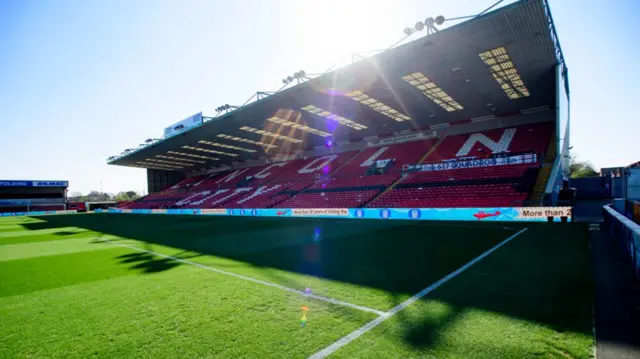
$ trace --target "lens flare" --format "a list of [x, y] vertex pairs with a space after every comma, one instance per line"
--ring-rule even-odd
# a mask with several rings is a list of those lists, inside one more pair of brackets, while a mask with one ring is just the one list
[[301, 327], [305, 327], [307, 322], [307, 317], [308, 307], [304, 306], [302, 306], [301, 309], [302, 309], [301, 326]]

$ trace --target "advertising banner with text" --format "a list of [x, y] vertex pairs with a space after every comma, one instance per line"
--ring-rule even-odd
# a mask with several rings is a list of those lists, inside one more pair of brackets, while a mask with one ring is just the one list
[[[564, 217], [571, 222], [572, 212], [572, 207], [531, 207], [513, 208], [502, 207], [498, 208], [367, 208], [297, 209], [276, 208], [266, 209], [169, 209], [161, 213], [181, 215], [208, 215], [231, 216], [268, 217], [292, 217], [325, 218], [378, 219], [458, 221], [491, 221], [514, 222], [543, 222], [552, 221], [559, 222]], [[106, 210], [107, 213], [155, 213], [151, 210], [137, 210], [115, 209]]]
[[20, 181], [4, 180], [0, 180], [0, 187], [68, 187], [68, 181]]
[[73, 214], [78, 212], [75, 210], [62, 210], [60, 211], [43, 211], [21, 212], [0, 213], [0, 217], [4, 217], [25, 216], [35, 216], [52, 215], [69, 214]]

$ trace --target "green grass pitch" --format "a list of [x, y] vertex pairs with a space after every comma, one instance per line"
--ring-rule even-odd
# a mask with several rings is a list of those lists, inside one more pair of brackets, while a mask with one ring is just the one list
[[[526, 231], [431, 292], [329, 355], [333, 358], [591, 358], [593, 353], [592, 316], [593, 301], [587, 230], [580, 224], [508, 224], [512, 229], [495, 223], [225, 217], [98, 214], [0, 218], [0, 358], [307, 358], [347, 336], [526, 227]], [[302, 305], [309, 308], [306, 325], [301, 327]]]

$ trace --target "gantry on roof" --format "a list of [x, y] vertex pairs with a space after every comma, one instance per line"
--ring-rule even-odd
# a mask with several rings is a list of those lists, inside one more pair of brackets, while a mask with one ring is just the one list
[[371, 136], [382, 136], [408, 130], [422, 129], [498, 113], [510, 113], [543, 106], [554, 107], [556, 95], [556, 65], [563, 61], [545, 0], [523, 0], [360, 61], [341, 69], [320, 76], [208, 121], [199, 127], [112, 160], [109, 164], [181, 171], [193, 171], [268, 157], [280, 156], [326, 144], [330, 139], [334, 144], [344, 141], [358, 141]]

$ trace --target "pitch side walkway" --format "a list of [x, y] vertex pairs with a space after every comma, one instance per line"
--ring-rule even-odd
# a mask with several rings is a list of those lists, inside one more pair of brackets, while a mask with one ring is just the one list
[[596, 359], [640, 359], [640, 282], [635, 278], [633, 270], [627, 258], [624, 258], [620, 248], [611, 236], [604, 230], [591, 232], [591, 243], [593, 267], [595, 283], [595, 315], [596, 337]]

